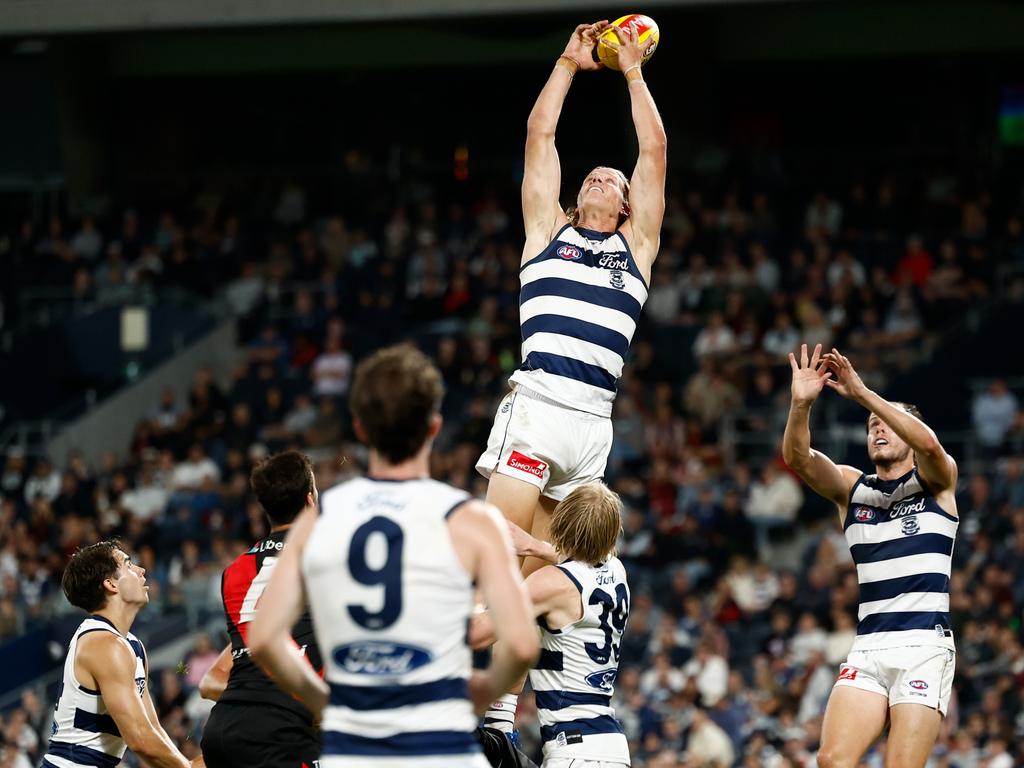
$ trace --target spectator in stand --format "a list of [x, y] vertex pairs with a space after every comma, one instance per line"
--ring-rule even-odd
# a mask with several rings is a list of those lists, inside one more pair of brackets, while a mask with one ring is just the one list
[[780, 470], [775, 460], [764, 463], [759, 479], [752, 484], [746, 509], [748, 518], [753, 524], [757, 532], [758, 551], [763, 558], [767, 550], [769, 532], [774, 529], [791, 527], [803, 503], [803, 492], [799, 483], [788, 473]]
[[735, 352], [737, 343], [733, 330], [726, 324], [722, 313], [716, 311], [711, 313], [708, 317], [706, 326], [701, 330], [694, 341], [693, 350], [694, 356], [699, 359], [707, 357], [716, 358], [723, 358]]
[[762, 347], [772, 360], [773, 364], [780, 364], [789, 352], [800, 343], [800, 334], [798, 329], [794, 327], [791, 315], [786, 311], [781, 311], [776, 314], [772, 327], [765, 333], [762, 343]]
[[52, 503], [60, 494], [62, 482], [60, 472], [53, 466], [49, 460], [44, 458], [38, 461], [32, 474], [24, 485], [24, 498], [27, 503], [32, 503], [37, 497], [41, 497]]
[[912, 286], [917, 289], [923, 288], [927, 283], [931, 275], [934, 265], [934, 259], [925, 248], [923, 239], [918, 235], [912, 235], [907, 239], [906, 252], [897, 265], [892, 281], [898, 286]]
[[804, 221], [804, 229], [807, 239], [813, 242], [821, 238], [832, 239], [836, 237], [840, 230], [843, 215], [842, 206], [836, 201], [832, 199], [823, 191], [819, 191], [807, 208]]
[[352, 359], [350, 354], [342, 349], [342, 341], [339, 334], [330, 334], [327, 339], [324, 350], [316, 359], [313, 364], [311, 373], [314, 383], [314, 395], [318, 397], [324, 396], [343, 398], [347, 395], [349, 389], [352, 371]]
[[1021, 425], [1022, 416], [1018, 399], [1009, 389], [1004, 379], [997, 378], [990, 383], [987, 389], [979, 393], [972, 404], [972, 421], [975, 434], [980, 444], [992, 455], [1000, 455], [1006, 447], [1006, 440], [1013, 430]]
[[189, 449], [187, 459], [176, 465], [171, 480], [171, 486], [176, 491], [197, 490], [220, 481], [220, 468], [206, 455], [202, 445], [195, 442]]

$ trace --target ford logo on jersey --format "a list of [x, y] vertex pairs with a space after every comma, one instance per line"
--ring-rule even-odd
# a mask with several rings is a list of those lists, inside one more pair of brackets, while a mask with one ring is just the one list
[[418, 647], [393, 643], [366, 641], [339, 646], [333, 650], [333, 659], [347, 673], [381, 676], [400, 675], [427, 664], [432, 660], [430, 652]]
[[582, 254], [580, 250], [572, 246], [566, 245], [561, 247], [557, 250], [557, 254], [564, 259], [571, 260], [577, 260], [581, 258]]
[[611, 694], [617, 677], [617, 669], [611, 668], [602, 670], [592, 673], [585, 678], [587, 683], [591, 686]]

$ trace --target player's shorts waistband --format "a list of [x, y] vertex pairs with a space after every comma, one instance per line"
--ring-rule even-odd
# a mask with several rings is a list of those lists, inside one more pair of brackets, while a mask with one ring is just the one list
[[549, 397], [518, 383], [514, 383], [511, 390], [521, 396], [548, 404], [571, 412], [574, 416], [585, 417], [595, 421], [605, 421], [608, 417], [595, 414], [581, 410]]

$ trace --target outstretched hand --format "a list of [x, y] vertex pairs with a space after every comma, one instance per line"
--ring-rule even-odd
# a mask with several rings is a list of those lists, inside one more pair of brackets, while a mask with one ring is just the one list
[[793, 352], [788, 355], [792, 371], [791, 397], [794, 403], [810, 404], [818, 397], [831, 375], [821, 355], [822, 344], [816, 344], [809, 360], [807, 344], [802, 344], [800, 350], [800, 359], [799, 364]]
[[635, 24], [628, 24], [625, 28], [619, 27], [612, 27], [618, 40], [618, 44], [605, 41], [607, 45], [617, 49], [619, 69], [624, 72], [633, 67], [642, 64], [644, 54], [653, 41], [649, 41], [642, 47], [639, 41], [639, 34]]
[[839, 353], [837, 349], [832, 348], [831, 352], [825, 354], [822, 358], [829, 373], [834, 373], [836, 378], [829, 377], [824, 384], [830, 387], [846, 398], [856, 401], [867, 392], [867, 388], [853, 367], [849, 359]]
[[593, 52], [599, 37], [609, 25], [609, 20], [603, 20], [588, 24], [582, 24], [576, 27], [562, 54], [576, 61], [580, 70], [596, 70], [602, 68], [603, 64], [595, 60]]

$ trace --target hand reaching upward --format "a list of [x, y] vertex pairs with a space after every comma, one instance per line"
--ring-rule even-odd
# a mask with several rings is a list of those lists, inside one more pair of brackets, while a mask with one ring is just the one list
[[865, 385], [847, 357], [843, 356], [836, 348], [832, 348], [831, 352], [825, 354], [822, 358], [828, 371], [835, 374], [836, 378], [828, 378], [825, 384], [847, 399], [858, 401], [868, 389]]
[[576, 27], [562, 54], [574, 60], [579, 66], [579, 70], [596, 70], [604, 66], [594, 59], [593, 50], [601, 33], [610, 25], [606, 19], [590, 24], [582, 24]]
[[800, 351], [800, 359], [799, 364], [793, 352], [788, 354], [792, 372], [791, 396], [794, 403], [805, 404], [810, 404], [818, 397], [830, 376], [830, 372], [821, 354], [821, 344], [816, 345], [809, 361], [807, 345], [802, 343]]

